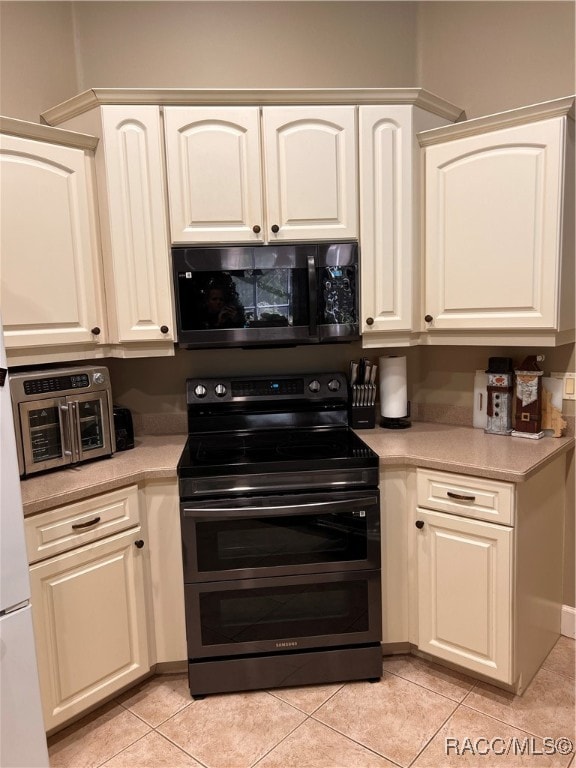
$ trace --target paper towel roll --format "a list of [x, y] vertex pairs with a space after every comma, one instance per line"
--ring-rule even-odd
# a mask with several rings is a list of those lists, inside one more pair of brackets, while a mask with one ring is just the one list
[[406, 357], [401, 356], [379, 357], [380, 410], [381, 416], [385, 418], [402, 418], [408, 415], [407, 381], [406, 364]]

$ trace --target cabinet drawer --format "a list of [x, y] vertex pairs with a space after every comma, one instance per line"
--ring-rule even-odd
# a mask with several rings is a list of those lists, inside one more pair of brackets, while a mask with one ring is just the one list
[[417, 469], [417, 505], [430, 509], [452, 513], [467, 517], [508, 525], [514, 525], [514, 484], [462, 475], [422, 469]]
[[139, 521], [137, 485], [133, 485], [119, 490], [86, 499], [76, 503], [60, 507], [25, 519], [25, 528], [28, 559], [30, 564], [64, 552], [136, 525]]

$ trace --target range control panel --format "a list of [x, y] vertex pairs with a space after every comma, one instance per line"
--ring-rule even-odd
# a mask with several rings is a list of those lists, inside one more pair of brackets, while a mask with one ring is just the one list
[[348, 397], [347, 380], [344, 374], [331, 372], [333, 373], [310, 374], [290, 376], [204, 379], [187, 379], [187, 401], [189, 405], [205, 402], [249, 402], [279, 400], [306, 400], [313, 401], [325, 399], [347, 401]]

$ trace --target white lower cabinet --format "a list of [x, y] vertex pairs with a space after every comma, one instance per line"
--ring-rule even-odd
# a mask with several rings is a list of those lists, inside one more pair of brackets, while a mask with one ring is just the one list
[[178, 485], [175, 479], [146, 481], [143, 492], [145, 500], [149, 546], [146, 553], [149, 558], [149, 572], [150, 586], [148, 591], [149, 609], [149, 630], [151, 663], [171, 667], [187, 660], [184, 600], [184, 586]]
[[416, 525], [422, 526], [417, 529], [418, 611], [418, 649], [507, 683], [512, 683], [511, 651], [512, 601], [512, 556], [513, 528], [418, 508]]
[[[31, 597], [45, 727], [50, 731], [145, 675], [150, 669], [146, 610], [144, 560], [147, 544], [142, 538], [142, 529], [137, 516], [138, 495], [136, 485], [25, 519], [30, 562]], [[68, 539], [68, 551], [38, 562], [33, 561], [41, 556], [32, 542], [48, 538], [56, 528], [61, 541]], [[110, 530], [123, 515], [115, 514], [124, 507], [128, 529], [110, 535]], [[84, 544], [87, 534], [95, 540]], [[100, 525], [102, 538], [96, 537]]]
[[565, 492], [565, 456], [559, 456], [522, 482], [514, 483], [422, 468], [390, 467], [381, 472], [382, 517], [383, 643], [384, 654], [412, 647], [412, 651], [522, 693], [554, 645], [560, 633], [562, 598], [562, 562]]

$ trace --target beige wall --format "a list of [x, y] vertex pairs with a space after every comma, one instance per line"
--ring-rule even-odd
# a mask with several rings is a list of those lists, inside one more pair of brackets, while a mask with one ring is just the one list
[[93, 86], [252, 87], [325, 87], [411, 85], [415, 83], [417, 3], [387, 2], [84, 2], [74, 4], [82, 63], [82, 89]]
[[63, 2], [0, 2], [0, 114], [21, 119], [37, 122], [42, 111], [72, 96], [78, 89], [72, 11], [71, 3]]
[[552, 2], [419, 2], [418, 78], [422, 86], [463, 107], [470, 118], [573, 94], [575, 90], [575, 60], [574, 56], [575, 2]]

